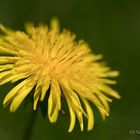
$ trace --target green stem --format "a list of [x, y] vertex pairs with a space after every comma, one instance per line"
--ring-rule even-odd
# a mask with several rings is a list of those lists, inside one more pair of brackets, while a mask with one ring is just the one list
[[24, 133], [23, 135], [23, 139], [21, 140], [31, 140], [31, 138], [33, 131], [36, 119], [37, 115], [37, 112], [33, 111], [32, 112], [30, 118]]

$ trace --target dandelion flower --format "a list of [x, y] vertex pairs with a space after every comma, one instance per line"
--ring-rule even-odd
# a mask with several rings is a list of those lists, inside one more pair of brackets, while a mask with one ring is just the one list
[[[93, 128], [94, 122], [94, 116], [92, 108], [89, 106], [91, 101], [99, 110], [103, 119], [105, 119], [109, 114], [109, 104], [112, 100], [110, 98], [111, 96], [119, 99], [120, 98], [119, 94], [110, 87], [109, 84], [115, 84], [116, 82], [110, 78], [118, 76], [118, 71], [113, 71], [103, 63], [98, 61], [102, 58], [102, 55], [98, 55], [94, 54], [87, 43], [82, 40], [78, 41], [75, 40], [75, 35], [71, 33], [67, 30], [60, 31], [59, 25], [56, 19], [51, 20], [51, 26], [49, 27], [45, 25], [40, 25], [36, 27], [32, 24], [27, 24], [26, 29], [26, 33], [19, 31], [14, 31], [2, 25], [0, 25], [1, 34], [0, 39], [0, 85], [2, 85], [9, 82], [14, 83], [18, 83], [6, 96], [3, 102], [4, 107], [11, 103], [10, 108], [10, 112], [15, 112], [20, 105], [27, 96], [33, 91], [33, 109], [36, 110], [38, 103], [43, 101], [48, 103], [48, 117], [51, 123], [56, 122], [59, 113], [62, 108], [63, 110], [62, 97], [66, 100], [68, 107], [70, 115], [70, 120], [69, 133], [73, 130], [77, 117], [80, 125], [81, 131], [83, 131], [83, 117], [87, 118], [87, 129], [90, 130]], [[48, 98], [46, 101], [45, 98], [46, 94], [48, 94]]]

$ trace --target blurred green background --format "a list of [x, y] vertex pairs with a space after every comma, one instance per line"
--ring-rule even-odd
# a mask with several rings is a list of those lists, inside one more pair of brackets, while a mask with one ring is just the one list
[[[62, 27], [68, 28], [78, 36], [78, 38], [83, 38], [90, 44], [94, 52], [104, 54], [104, 60], [107, 61], [109, 66], [120, 71], [121, 75], [118, 79], [118, 85], [114, 87], [119, 92], [122, 97], [122, 100], [114, 100], [111, 106], [111, 112], [109, 118], [104, 122], [102, 121], [98, 111], [95, 108], [95, 126], [92, 132], [83, 131], [85, 132], [80, 132], [78, 122], [72, 134], [67, 132], [69, 121], [68, 117], [60, 115], [56, 124], [51, 124], [47, 118], [45, 120], [40, 112], [35, 116], [35, 124], [34, 124], [30, 139], [33, 140], [105, 140], [140, 140], [140, 79], [140, 28], [140, 1], [133, 0], [0, 0], [0, 22], [14, 29], [23, 29], [25, 21], [31, 21], [35, 23], [43, 22], [48, 24], [51, 18], [54, 16], [58, 17], [61, 23]], [[9, 113], [9, 108], [3, 109], [2, 104], [4, 98], [6, 94], [13, 85], [0, 86], [0, 140], [28, 140], [27, 135], [30, 130], [30, 127], [32, 123], [30, 119], [32, 114], [32, 104], [22, 105], [16, 113]]]

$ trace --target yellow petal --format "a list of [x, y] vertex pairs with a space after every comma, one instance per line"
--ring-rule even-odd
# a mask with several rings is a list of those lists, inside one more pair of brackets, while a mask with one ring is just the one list
[[8, 70], [8, 71], [1, 72], [0, 75], [0, 79], [1, 81], [3, 77], [11, 75], [11, 71]]
[[98, 84], [102, 83], [109, 84], [114, 84], [118, 83], [114, 80], [104, 79], [99, 79], [96, 81], [100, 83]]
[[16, 96], [12, 102], [10, 108], [10, 112], [15, 112], [20, 105], [24, 99], [30, 92], [33, 88], [33, 86], [27, 88], [25, 85], [18, 93], [18, 95], [16, 95]]
[[83, 126], [84, 128], [83, 123], [83, 115], [82, 111], [77, 109], [76, 107], [75, 109], [75, 113], [76, 111], [77, 116], [80, 126], [81, 131], [83, 131]]
[[107, 72], [107, 77], [115, 77], [119, 76], [119, 72], [117, 71], [109, 71], [111, 72]]
[[103, 119], [105, 119], [105, 117], [109, 115], [107, 110], [106, 110], [104, 106], [99, 99], [100, 98], [97, 98], [96, 94], [95, 96], [96, 91], [96, 88], [94, 91], [95, 93], [91, 93], [93, 92], [89, 90], [81, 84], [77, 82], [77, 83], [73, 81], [69, 82], [71, 83], [71, 87], [74, 88], [74, 89], [80, 96], [89, 100], [95, 104], [95, 105], [99, 110], [101, 114]]
[[73, 129], [75, 125], [76, 120], [75, 111], [74, 113], [74, 108], [73, 108], [70, 100], [68, 96], [67, 97], [67, 92], [65, 88], [62, 86], [62, 89], [67, 102], [70, 114], [70, 123], [69, 127], [68, 132], [71, 132]]
[[55, 123], [58, 117], [59, 109], [59, 103], [57, 103], [52, 115], [49, 116], [49, 118], [50, 122], [54, 123], [54, 121]]
[[32, 23], [26, 23], [25, 26], [26, 32], [30, 35], [35, 31], [34, 24]]
[[109, 113], [110, 110], [109, 105], [104, 95], [100, 95], [98, 96], [105, 108]]
[[110, 115], [109, 114], [107, 109], [106, 111], [106, 109], [102, 103], [99, 99], [98, 97], [93, 94], [93, 100], [92, 101], [96, 106], [99, 110], [102, 116], [103, 120], [107, 117], [106, 116]]
[[27, 81], [28, 80], [25, 80], [20, 83], [9, 92], [5, 98], [3, 102], [3, 106], [6, 107], [15, 96], [20, 89], [24, 86]]
[[68, 106], [70, 114], [70, 123], [69, 127], [68, 132], [71, 132], [73, 129], [75, 125], [76, 120], [75, 113], [72, 108], [70, 104], [68, 102]]
[[0, 59], [0, 64], [10, 63], [14, 63], [21, 58], [18, 57], [14, 57], [6, 56], [7, 57], [1, 56]]
[[[8, 48], [4, 48], [6, 47], [0, 45], [0, 53], [7, 54], [14, 54], [14, 55], [18, 52], [16, 52], [13, 50]], [[1, 44], [1, 40], [0, 42]]]
[[[80, 96], [89, 100], [94, 103], [97, 107], [104, 109], [104, 107], [101, 103], [99, 99], [96, 97], [94, 93], [92, 93], [92, 91], [88, 88], [83, 85], [79, 82], [77, 82], [73, 79], [74, 80], [70, 80], [69, 79], [71, 88], [75, 90]], [[94, 91], [95, 93], [95, 90]]]
[[5, 71], [3, 70], [8, 70], [14, 67], [14, 65], [12, 64], [9, 64], [5, 65], [1, 65], [0, 68], [0, 72]]
[[[87, 116], [87, 115], [83, 109], [80, 102], [78, 95], [73, 91], [67, 79], [63, 79], [62, 81], [61, 79], [61, 84], [63, 85], [65, 89], [65, 93], [66, 93], [70, 100], [70, 103], [71, 101], [73, 105], [77, 108], [79, 109], [77, 110], [80, 110], [85, 116], [86, 118]], [[76, 91], [78, 90], [73, 89]]]
[[[80, 102], [79, 98], [74, 91], [71, 90], [70, 87], [68, 89], [67, 85], [68, 87], [68, 82], [66, 79], [62, 81], [61, 79], [62, 87], [62, 88], [66, 98], [67, 98], [67, 102], [69, 102], [73, 108], [73, 109], [76, 114], [80, 125], [81, 131], [83, 131], [83, 113], [87, 118], [87, 115], [83, 109]], [[73, 113], [72, 115], [74, 115]], [[70, 130], [72, 130], [71, 128]]]
[[88, 115], [88, 128], [87, 126], [88, 131], [92, 130], [94, 125], [94, 115], [92, 109], [89, 104], [87, 100], [83, 98], [82, 99], [84, 104]]
[[51, 87], [50, 94], [48, 100], [48, 116], [51, 122], [55, 122], [57, 120], [58, 112], [61, 107], [61, 103], [60, 99], [61, 93], [59, 85], [57, 81], [55, 80], [51, 80]]
[[36, 110], [37, 105], [41, 92], [41, 87], [37, 84], [35, 89], [34, 98], [34, 102], [33, 109]]
[[40, 101], [43, 101], [45, 97], [46, 93], [49, 88], [50, 84], [50, 78], [45, 78], [44, 82], [43, 80], [42, 90], [41, 94]]
[[54, 31], [55, 29], [55, 32], [59, 32], [59, 28], [60, 30], [58, 19], [54, 17], [51, 21], [51, 27]]
[[4, 32], [4, 33], [8, 33], [12, 31], [12, 30], [6, 27], [4, 27], [1, 23], [0, 25], [0, 30]]
[[21, 73], [19, 74], [15, 74], [8, 76], [2, 78], [0, 82], [0, 85], [2, 85], [6, 83], [11, 81], [14, 82], [27, 77], [25, 74]]
[[96, 85], [97, 88], [102, 91], [108, 95], [109, 95], [118, 99], [120, 99], [121, 98], [117, 91], [113, 90], [113, 89], [106, 85]]
[[83, 131], [83, 115], [84, 113], [87, 118], [87, 115], [83, 109], [80, 102], [79, 98], [74, 91], [69, 91], [68, 90], [67, 95], [69, 94], [69, 98], [72, 100], [68, 101], [72, 104], [73, 104], [74, 110], [77, 115], [78, 120], [80, 125], [81, 131]]

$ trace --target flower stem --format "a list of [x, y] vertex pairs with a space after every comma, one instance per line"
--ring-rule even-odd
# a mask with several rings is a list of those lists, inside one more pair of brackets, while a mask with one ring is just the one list
[[22, 140], [31, 140], [31, 138], [33, 131], [36, 119], [37, 115], [37, 111], [35, 112], [36, 111], [32, 111], [31, 114], [30, 118], [24, 133], [23, 136]]

